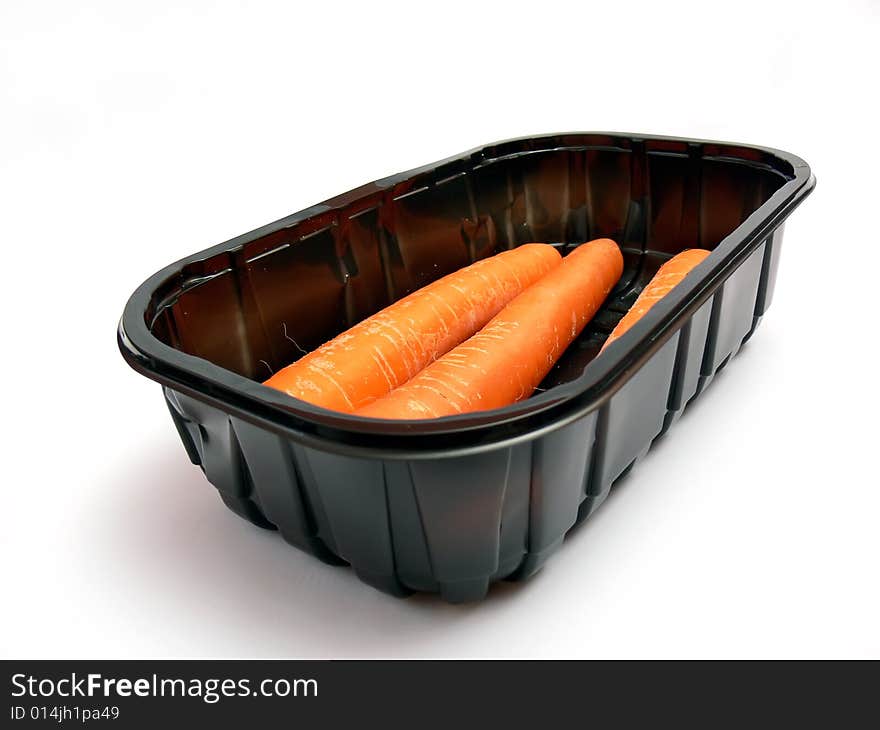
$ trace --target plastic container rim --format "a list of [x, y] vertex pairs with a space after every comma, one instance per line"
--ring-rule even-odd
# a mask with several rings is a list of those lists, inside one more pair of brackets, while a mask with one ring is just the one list
[[[515, 138], [492, 143], [370, 183], [174, 262], [146, 279], [129, 298], [118, 326], [118, 343], [125, 360], [137, 371], [169, 387], [216, 406], [236, 416], [307, 445], [342, 454], [391, 458], [432, 458], [478, 452], [531, 439], [578, 419], [608, 400], [714, 292], [720, 285], [773, 231], [816, 185], [807, 162], [788, 152], [754, 145], [677, 137], [606, 132], [569, 132]], [[569, 136], [615, 137], [628, 142], [659, 141], [751, 149], [791, 165], [793, 176], [716, 246], [695, 271], [646, 314], [631, 329], [585, 368], [580, 377], [505, 408], [420, 421], [389, 421], [344, 414], [311, 405], [196, 356], [189, 355], [160, 341], [148, 328], [144, 316], [157, 288], [188, 264], [240, 248], [257, 238], [298, 224], [311, 217], [338, 210], [372, 192], [380, 192], [417, 175], [431, 172], [442, 166], [483, 155], [487, 149], [513, 143], [550, 141]], [[557, 145], [513, 153], [513, 157], [547, 151], [596, 146], [588, 145]], [[509, 156], [487, 157], [486, 162]]]

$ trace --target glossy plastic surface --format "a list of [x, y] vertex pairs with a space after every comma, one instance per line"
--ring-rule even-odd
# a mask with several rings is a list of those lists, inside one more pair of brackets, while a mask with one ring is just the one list
[[[532, 575], [561, 543], [566, 532], [603, 502], [614, 480], [627, 471], [747, 340], [769, 305], [777, 270], [784, 219], [815, 184], [806, 163], [788, 153], [727, 143], [595, 133], [575, 133], [503, 142], [373, 183], [172, 265], [145, 282], [130, 299], [119, 327], [120, 348], [131, 366], [163, 384], [170, 411], [190, 458], [203, 469], [229, 507], [262, 527], [277, 528], [289, 542], [329, 562], [351, 564], [363, 580], [387, 592], [438, 591], [450, 601], [479, 599], [494, 579]], [[533, 398], [503, 409], [430, 421], [384, 422], [324, 411], [258, 384], [268, 375], [357, 321], [420, 286], [474, 260], [529, 241], [549, 241], [564, 248], [595, 237], [613, 237], [625, 251], [625, 275], [598, 315], [561, 359]], [[595, 356], [610, 331], [665, 259], [690, 246], [714, 252], [678, 287], [600, 357]]]

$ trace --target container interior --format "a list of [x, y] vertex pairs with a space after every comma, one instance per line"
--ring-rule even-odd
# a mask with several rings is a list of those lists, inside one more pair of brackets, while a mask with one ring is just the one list
[[157, 288], [144, 316], [153, 334], [165, 344], [259, 382], [362, 319], [429, 282], [478, 259], [527, 242], [549, 242], [564, 248], [598, 237], [610, 237], [621, 245], [626, 262], [623, 277], [598, 314], [544, 380], [541, 391], [578, 378], [599, 350], [606, 337], [665, 259], [689, 247], [713, 248], [795, 174], [786, 162], [768, 153], [748, 147], [658, 139], [639, 140], [605, 135], [576, 134], [514, 141], [491, 146], [422, 170], [388, 185], [370, 185], [337, 198], [306, 219], [248, 238], [226, 251], [186, 264]]

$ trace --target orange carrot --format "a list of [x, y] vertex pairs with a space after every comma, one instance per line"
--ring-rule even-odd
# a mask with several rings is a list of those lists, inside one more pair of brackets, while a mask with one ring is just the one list
[[709, 255], [709, 251], [701, 249], [689, 249], [675, 256], [660, 267], [655, 275], [640, 294], [631, 308], [618, 323], [605, 342], [602, 349], [621, 336], [637, 322], [652, 307], [682, 281], [689, 272]]
[[477, 262], [427, 285], [361, 322], [272, 376], [264, 383], [294, 397], [333, 410], [351, 412], [370, 403], [410, 379], [435, 359], [471, 336], [523, 290], [560, 263], [560, 254], [552, 246], [544, 244], [527, 244]]
[[599, 239], [580, 246], [557, 266], [512, 301], [479, 332], [435, 361], [408, 382], [377, 401], [357, 411], [356, 415], [389, 419], [425, 419], [502, 407], [528, 397], [598, 309], [622, 273], [623, 261], [619, 247], [610, 239]]

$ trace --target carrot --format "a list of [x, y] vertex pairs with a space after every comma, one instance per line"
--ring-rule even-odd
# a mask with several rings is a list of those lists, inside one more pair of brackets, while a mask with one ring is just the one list
[[638, 321], [652, 307], [682, 281], [689, 272], [709, 255], [709, 251], [701, 249], [689, 249], [677, 255], [662, 265], [655, 275], [640, 294], [633, 305], [613, 330], [603, 345], [603, 350], [612, 342], [620, 337]]
[[424, 419], [490, 409], [510, 404], [528, 397], [598, 309], [622, 273], [623, 262], [619, 247], [610, 239], [600, 239], [582, 245], [564, 259], [561, 265], [553, 269], [512, 301], [479, 332], [438, 359], [405, 384], [382, 398], [355, 412], [360, 416], [390, 419]]
[[351, 412], [370, 403], [410, 379], [431, 362], [471, 336], [528, 286], [559, 264], [561, 256], [552, 246], [545, 244], [526, 244], [475, 263], [425, 286], [361, 322], [272, 376], [264, 384], [283, 391], [296, 398], [333, 410]]

